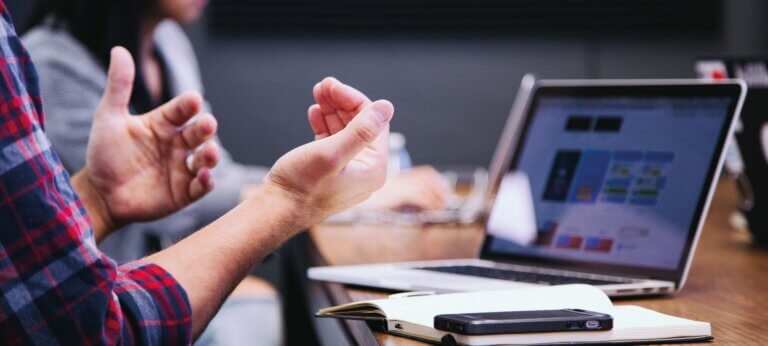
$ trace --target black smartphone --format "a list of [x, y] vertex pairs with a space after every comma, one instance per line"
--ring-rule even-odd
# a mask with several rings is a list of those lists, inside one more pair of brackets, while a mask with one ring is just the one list
[[516, 311], [504, 312], [454, 314], [437, 315], [434, 319], [434, 327], [439, 330], [466, 335], [475, 335], [521, 333], [572, 331], [593, 331], [610, 330], [613, 326], [613, 320], [612, 315], [578, 309], [565, 309], [559, 310]]

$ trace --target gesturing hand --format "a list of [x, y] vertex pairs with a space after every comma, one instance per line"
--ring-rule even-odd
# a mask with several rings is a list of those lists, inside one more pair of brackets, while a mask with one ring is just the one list
[[272, 168], [265, 181], [265, 187], [277, 191], [294, 205], [296, 210], [295, 221], [298, 227], [307, 227], [330, 215], [341, 211], [368, 198], [371, 194], [382, 186], [386, 178], [389, 124], [394, 112], [393, 104], [382, 100], [371, 103], [364, 94], [331, 78], [315, 87], [315, 96], [320, 103], [309, 108], [309, 119], [317, 140], [293, 150], [279, 159]]
[[[200, 111], [202, 102], [200, 95], [193, 93], [184, 94], [150, 112], [140, 116], [131, 115], [128, 108], [135, 74], [134, 63], [128, 51], [119, 47], [112, 50], [107, 86], [101, 103], [95, 114], [88, 145], [86, 165], [73, 179], [74, 185], [83, 198], [99, 239], [100, 233], [129, 222], [155, 219], [167, 215], [180, 209], [203, 196], [213, 188], [213, 182], [210, 170], [218, 161], [219, 152], [215, 142], [209, 141], [217, 131], [216, 119], [211, 114], [202, 115], [190, 124], [185, 124]], [[191, 155], [192, 159], [188, 166], [187, 157]]]
[[[438, 210], [444, 208], [448, 192], [443, 185], [441, 175], [433, 168], [426, 166], [416, 168], [410, 171], [390, 179], [366, 201], [358, 206], [362, 210], [398, 210], [402, 208], [414, 208], [418, 210]], [[326, 138], [329, 134], [340, 132], [359, 112], [372, 103], [363, 93], [330, 77], [315, 85], [313, 92], [317, 104], [310, 107], [308, 113], [310, 123], [317, 138]]]
[[321, 82], [316, 84], [313, 89], [313, 93], [316, 103], [309, 108], [308, 112], [308, 116], [311, 127], [316, 136], [317, 140], [339, 132], [359, 113], [367, 106], [371, 104], [370, 99], [365, 95], [359, 91], [338, 81], [338, 80], [332, 77], [328, 77]]

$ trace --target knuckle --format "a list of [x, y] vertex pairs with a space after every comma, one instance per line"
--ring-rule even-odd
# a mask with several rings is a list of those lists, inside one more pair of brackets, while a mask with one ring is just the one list
[[218, 158], [216, 154], [212, 152], [208, 152], [206, 155], [206, 161], [207, 165], [211, 167], [216, 165], [218, 162]]
[[112, 86], [121, 90], [132, 86], [133, 82], [131, 79], [123, 74], [113, 74], [110, 79], [110, 84], [112, 84]]
[[372, 142], [377, 136], [377, 131], [376, 131], [369, 126], [365, 125], [363, 126], [359, 126], [355, 128], [354, 132], [357, 137], [363, 141], [368, 142]]

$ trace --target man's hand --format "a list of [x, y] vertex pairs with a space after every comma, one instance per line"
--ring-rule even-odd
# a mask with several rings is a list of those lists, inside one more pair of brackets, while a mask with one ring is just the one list
[[368, 200], [357, 206], [356, 210], [363, 211], [406, 211], [411, 212], [440, 210], [445, 208], [450, 191], [449, 187], [444, 183], [443, 176], [431, 166], [419, 166], [389, 178], [383, 187], [372, 195]]
[[[370, 102], [359, 92], [332, 79], [328, 79], [330, 94], [326, 95], [331, 102], [328, 114], [314, 112], [321, 105], [311, 106], [309, 117], [318, 139], [286, 154], [277, 161], [257, 191], [232, 210], [208, 226], [167, 249], [150, 256], [146, 260], [161, 266], [170, 272], [187, 291], [193, 314], [193, 335], [199, 335], [227, 296], [256, 263], [290, 237], [327, 217], [364, 200], [383, 185], [386, 177], [389, 123], [394, 113], [393, 105], [387, 101]], [[338, 117], [327, 121], [325, 115]], [[324, 119], [316, 119], [321, 114]]]
[[371, 104], [370, 99], [365, 95], [359, 91], [338, 81], [338, 80], [332, 77], [327, 77], [321, 82], [316, 84], [313, 89], [313, 93], [316, 103], [309, 108], [308, 115], [310, 125], [317, 139], [321, 139], [340, 131], [359, 113], [366, 107]]
[[[433, 167], [423, 166], [388, 179], [384, 186], [373, 194], [369, 199], [357, 206], [361, 210], [395, 211], [408, 209], [419, 210], [437, 210], [444, 209], [449, 192], [443, 184], [442, 177]], [[371, 104], [369, 98], [359, 91], [340, 82], [334, 78], [330, 77], [315, 85], [312, 93], [317, 103], [309, 108], [308, 114], [310, 123], [317, 139], [324, 138], [331, 133], [337, 133], [343, 128], [365, 107]]]
[[315, 88], [315, 94], [318, 104], [310, 107], [308, 116], [317, 140], [293, 150], [278, 160], [265, 180], [265, 188], [278, 193], [297, 207], [295, 218], [298, 228], [307, 227], [321, 221], [327, 216], [344, 210], [366, 199], [383, 185], [386, 178], [389, 124], [395, 110], [390, 102], [382, 100], [371, 103], [362, 93], [329, 77]]
[[135, 66], [129, 52], [123, 48], [113, 48], [105, 93], [94, 118], [88, 145], [86, 165], [73, 179], [73, 184], [82, 198], [93, 223], [97, 239], [121, 225], [132, 222], [156, 219], [177, 211], [208, 193], [214, 187], [210, 169], [216, 165], [219, 155], [218, 146], [211, 140], [217, 129], [216, 119], [210, 114], [200, 116], [190, 124], [186, 123], [201, 110], [201, 96], [195, 93], [184, 94], [150, 112], [140, 116], [132, 116], [128, 110], [135, 73]]

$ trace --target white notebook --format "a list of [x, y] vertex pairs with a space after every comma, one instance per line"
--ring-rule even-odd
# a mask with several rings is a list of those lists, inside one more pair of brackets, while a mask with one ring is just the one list
[[[438, 342], [450, 333], [458, 344], [467, 345], [591, 343], [619, 343], [704, 341], [712, 339], [710, 324], [671, 316], [637, 306], [613, 306], [609, 298], [599, 289], [586, 285], [564, 285], [537, 288], [446, 294], [373, 300], [352, 303], [320, 310], [316, 316], [353, 319], [385, 321], [388, 333], [429, 341]], [[588, 331], [479, 335], [467, 336], [433, 329], [434, 316], [442, 314], [537, 310], [554, 310], [558, 309], [581, 309], [610, 314], [613, 318], [613, 329], [608, 331]]]

